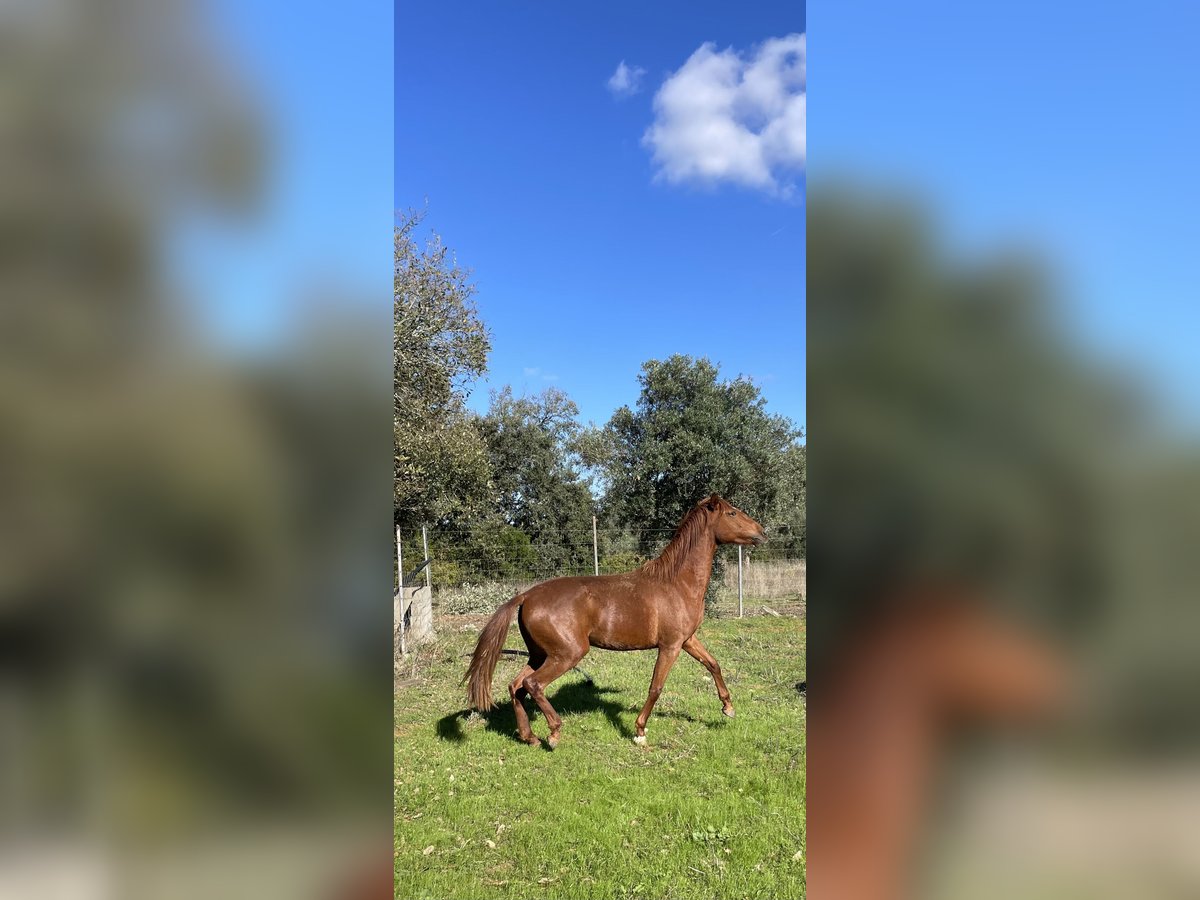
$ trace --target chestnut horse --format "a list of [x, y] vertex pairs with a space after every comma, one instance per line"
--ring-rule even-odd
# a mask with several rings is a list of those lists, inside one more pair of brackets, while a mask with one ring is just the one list
[[542, 743], [532, 732], [523, 702], [525, 694], [533, 698], [549, 725], [549, 747], [557, 746], [562, 721], [544, 694], [550, 683], [579, 663], [591, 647], [621, 651], [658, 649], [658, 654], [647, 699], [636, 721], [635, 743], [645, 744], [645, 726], [670, 670], [681, 649], [696, 659], [712, 674], [725, 716], [733, 717], [734, 709], [718, 663], [695, 636], [704, 614], [704, 597], [710, 578], [713, 558], [717, 544], [757, 544], [767, 539], [761, 525], [714, 493], [688, 512], [661, 555], [631, 572], [614, 575], [557, 578], [534, 586], [502, 605], [483, 629], [465, 677], [470, 705], [483, 711], [493, 707], [491, 680], [514, 616], [529, 651], [529, 661], [508, 687], [521, 740], [535, 747]]

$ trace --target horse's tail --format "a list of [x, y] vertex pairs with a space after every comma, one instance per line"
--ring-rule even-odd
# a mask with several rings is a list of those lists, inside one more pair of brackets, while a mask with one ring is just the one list
[[523, 596], [519, 594], [499, 608], [481, 632], [470, 664], [464, 678], [468, 685], [468, 702], [471, 707], [483, 711], [490, 709], [494, 706], [491, 688], [492, 677], [512, 622], [523, 600]]

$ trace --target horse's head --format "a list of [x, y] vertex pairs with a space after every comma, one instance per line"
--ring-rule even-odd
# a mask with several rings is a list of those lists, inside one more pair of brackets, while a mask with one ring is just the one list
[[747, 545], [766, 542], [766, 533], [762, 526], [744, 512], [714, 493], [700, 503], [705, 510], [712, 524], [715, 539], [718, 544], [736, 544]]

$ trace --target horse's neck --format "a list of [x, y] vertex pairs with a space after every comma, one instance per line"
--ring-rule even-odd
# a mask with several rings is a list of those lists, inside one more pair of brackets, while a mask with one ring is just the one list
[[702, 604], [711, 575], [713, 559], [717, 545], [710, 535], [705, 535], [703, 539], [696, 541], [690, 552], [680, 561], [679, 572], [680, 578], [684, 585], [688, 596]]
[[642, 570], [655, 579], [667, 581], [680, 590], [690, 606], [699, 604], [702, 610], [704, 596], [711, 576], [712, 563], [716, 548], [716, 543], [711, 530], [706, 527], [701, 533], [688, 535], [681, 530], [657, 559], [645, 565]]

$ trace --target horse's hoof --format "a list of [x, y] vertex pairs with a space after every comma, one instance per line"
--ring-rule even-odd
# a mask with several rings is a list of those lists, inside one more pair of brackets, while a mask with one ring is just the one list
[[552, 750], [556, 748], [559, 742], [559, 738], [555, 735], [550, 735], [547, 740], [548, 745]]
[[542, 741], [536, 737], [533, 738], [525, 742], [529, 745], [534, 748], [540, 747], [542, 745]]
[[735, 718], [735, 712], [734, 708], [730, 707], [722, 710], [724, 715], [729, 718]]
[[647, 740], [645, 735], [636, 735], [633, 739], [634, 743], [640, 746], [644, 746]]

